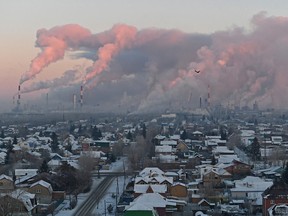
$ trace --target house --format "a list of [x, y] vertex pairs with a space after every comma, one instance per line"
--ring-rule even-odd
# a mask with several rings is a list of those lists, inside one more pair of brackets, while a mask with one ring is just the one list
[[134, 203], [134, 204], [129, 206], [125, 211], [124, 215], [122, 216], [136, 216], [134, 215], [141, 216], [159, 216], [156, 210], [152, 207], [146, 206], [140, 203]]
[[145, 193], [134, 199], [134, 201], [130, 203], [130, 206], [134, 205], [135, 203], [139, 203], [151, 208], [151, 207], [156, 210], [159, 215], [160, 216], [165, 216], [167, 215], [166, 210], [172, 207], [173, 209], [173, 206], [176, 210], [176, 203], [166, 201], [164, 197], [157, 193]]
[[211, 188], [220, 187], [222, 182], [222, 180], [218, 172], [217, 171], [212, 169], [212, 170], [207, 171], [203, 176], [203, 186], [206, 188]]
[[250, 176], [248, 176], [241, 180], [236, 180], [234, 181], [235, 187], [230, 189], [231, 197], [231, 199], [239, 200], [246, 200], [246, 203], [248, 203], [251, 211], [257, 210], [258, 209], [262, 207], [262, 193], [274, 183], [271, 181], [264, 180], [258, 177]]
[[251, 174], [251, 166], [249, 164], [242, 162], [238, 160], [234, 160], [228, 165], [224, 168], [224, 169], [234, 176], [242, 176]]
[[173, 140], [162, 140], [164, 141], [160, 141], [160, 145], [167, 146], [172, 146], [172, 148], [176, 148], [177, 144], [177, 141]]
[[155, 184], [135, 184], [134, 187], [134, 196], [135, 198], [142, 194], [147, 193], [158, 193], [162, 195], [162, 196], [166, 196], [167, 192], [167, 185]]
[[176, 147], [178, 153], [179, 152], [184, 153], [185, 152], [189, 152], [189, 148], [185, 142], [181, 141], [179, 141]]
[[143, 176], [141, 177], [148, 176], [160, 176], [164, 175], [164, 172], [160, 169], [157, 167], [147, 167], [143, 169], [139, 174], [139, 176]]
[[30, 215], [34, 213], [36, 213], [37, 202], [35, 198], [35, 194], [32, 194], [23, 190], [18, 189], [10, 193], [2, 194], [0, 196], [0, 214], [3, 215], [9, 215], [13, 212], [13, 215]]
[[188, 195], [188, 189], [186, 185], [182, 183], [178, 182], [174, 183], [170, 188], [170, 195], [175, 197], [179, 197], [186, 198]]
[[0, 174], [0, 193], [5, 193], [13, 191], [15, 187], [14, 182], [12, 178], [6, 175], [2, 174], [1, 176]]
[[155, 155], [156, 157], [160, 155], [160, 154], [163, 155], [171, 155], [172, 153], [172, 146], [155, 146]]
[[15, 169], [15, 175], [16, 179], [15, 181], [15, 185], [20, 186], [21, 184], [22, 188], [24, 186], [30, 185], [29, 184], [28, 182], [32, 179], [38, 175], [38, 169]]
[[0, 151], [0, 164], [5, 164], [5, 160], [7, 155], [7, 153], [2, 151], [1, 153]]
[[277, 178], [273, 184], [264, 191], [262, 195], [263, 199], [263, 207], [262, 205], [263, 216], [268, 216], [269, 214], [269, 213], [268, 209], [275, 205], [286, 204], [288, 204], [288, 185], [286, 184], [281, 180], [278, 180]]
[[286, 215], [284, 216], [288, 215], [288, 204], [275, 204], [269, 208], [268, 211], [268, 215], [271, 216], [282, 216]]
[[33, 176], [37, 175], [38, 171], [38, 169], [15, 169], [15, 172], [16, 180], [22, 177], [27, 176]]
[[40, 181], [33, 183], [28, 190], [31, 194], [32, 193], [36, 195], [37, 202], [41, 204], [50, 204], [52, 200], [52, 195], [53, 191], [52, 186], [48, 182], [41, 180]]

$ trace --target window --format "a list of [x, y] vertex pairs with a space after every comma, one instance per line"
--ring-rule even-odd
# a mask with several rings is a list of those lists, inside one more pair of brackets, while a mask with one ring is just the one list
[[41, 193], [41, 189], [36, 189], [36, 193]]
[[270, 200], [270, 204], [274, 204], [274, 200]]

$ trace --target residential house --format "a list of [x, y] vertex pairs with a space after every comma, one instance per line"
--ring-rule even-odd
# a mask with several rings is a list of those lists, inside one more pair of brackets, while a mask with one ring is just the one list
[[265, 190], [262, 195], [263, 199], [263, 216], [268, 216], [269, 214], [269, 213], [268, 209], [275, 205], [286, 204], [288, 204], [288, 185], [281, 180], [278, 179], [274, 181], [273, 185], [272, 185]]
[[158, 193], [162, 195], [162, 196], [166, 196], [168, 191], [167, 190], [167, 185], [159, 184], [135, 184], [134, 187], [134, 196], [135, 198], [142, 194], [147, 193]]
[[18, 189], [10, 193], [2, 194], [0, 196], [0, 215], [10, 215], [10, 214], [19, 216], [24, 215], [31, 215], [36, 212], [37, 202], [35, 198], [35, 195], [20, 189]]
[[234, 176], [243, 176], [251, 174], [251, 165], [248, 164], [240, 161], [238, 160], [233, 160], [230, 164], [225, 167], [224, 169]]
[[188, 194], [188, 189], [186, 185], [182, 183], [178, 182], [174, 183], [170, 188], [170, 195], [174, 197], [185, 198], [187, 198]]
[[53, 191], [52, 186], [48, 182], [41, 180], [40, 181], [33, 183], [28, 190], [31, 194], [32, 193], [36, 195], [37, 202], [40, 204], [50, 204], [52, 200], [52, 195]]
[[172, 146], [172, 148], [176, 148], [177, 144], [177, 141], [173, 140], [162, 140], [164, 141], [160, 141], [160, 145], [167, 146]]
[[29, 181], [30, 181], [38, 175], [38, 169], [15, 169], [15, 178], [16, 176], [15, 185], [18, 187], [25, 187], [29, 185]]
[[251, 212], [258, 210], [256, 209], [261, 209], [262, 205], [262, 193], [274, 183], [270, 180], [271, 181], [264, 180], [258, 177], [250, 176], [248, 176], [241, 180], [235, 180], [234, 183], [235, 187], [230, 189], [231, 196], [230, 197], [231, 199], [240, 200], [244, 200], [246, 204], [248, 204]]
[[185, 142], [181, 141], [179, 141], [176, 147], [176, 151], [179, 153], [182, 153], [189, 152], [189, 148]]
[[12, 178], [6, 175], [2, 174], [1, 176], [0, 174], [0, 193], [5, 193], [13, 191], [15, 187], [14, 182]]
[[130, 207], [131, 206], [136, 203], [139, 203], [149, 207], [151, 207], [156, 210], [159, 216], [165, 216], [169, 215], [166, 211], [167, 209], [172, 208], [176, 210], [176, 204], [177, 203], [173, 202], [166, 201], [164, 197], [157, 193], [145, 193], [136, 198], [133, 202], [130, 203]]
[[141, 216], [159, 216], [156, 210], [152, 207], [144, 205], [140, 203], [135, 203], [131, 205], [130, 205], [125, 211], [123, 216], [136, 216], [134, 215]]
[[[1, 152], [0, 153], [0, 164], [5, 164], [5, 160], [7, 155], [7, 153], [3, 151]], [[3, 150], [2, 148], [1, 150]], [[5, 150], [6, 152], [6, 149]]]
[[275, 204], [269, 208], [268, 211], [268, 215], [271, 216], [284, 216], [288, 215], [288, 204]]

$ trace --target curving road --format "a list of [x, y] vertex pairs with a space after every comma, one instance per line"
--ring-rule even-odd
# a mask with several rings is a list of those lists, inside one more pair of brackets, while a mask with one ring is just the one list
[[92, 212], [96, 205], [101, 199], [102, 198], [109, 187], [114, 180], [115, 178], [115, 176], [108, 176], [102, 181], [101, 181], [99, 185], [92, 191], [90, 195], [75, 212], [73, 215], [74, 216], [87, 216], [92, 215]]

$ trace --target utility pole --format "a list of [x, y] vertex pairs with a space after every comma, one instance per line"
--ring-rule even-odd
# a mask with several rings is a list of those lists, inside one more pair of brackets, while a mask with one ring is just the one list
[[105, 216], [106, 216], [106, 200], [104, 198], [104, 208]]
[[115, 216], [117, 216], [117, 212], [118, 198], [119, 190], [118, 177], [116, 177], [116, 183], [117, 181], [116, 190], [116, 197], [115, 202], [116, 200], [115, 211]]

